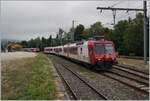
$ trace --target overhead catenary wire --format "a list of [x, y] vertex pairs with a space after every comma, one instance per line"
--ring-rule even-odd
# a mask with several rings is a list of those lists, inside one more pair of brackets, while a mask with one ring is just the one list
[[[119, 19], [127, 17], [125, 16], [130, 16], [128, 18], [134, 14], [136, 13], [132, 13], [128, 11], [123, 14], [120, 14], [122, 15], [116, 18]], [[108, 22], [101, 25], [114, 25], [112, 24], [113, 22], [113, 20], [111, 20], [111, 22]], [[135, 8], [137, 8], [142, 7], [140, 5]], [[115, 5], [119, 4], [119, 2], [115, 4]], [[142, 12], [140, 11], [139, 11], [137, 12]], [[113, 3], [113, 5], [114, 5], [114, 4]]]
[[[113, 7], [123, 2], [124, 1], [120, 1], [110, 6], [107, 7]], [[102, 11], [102, 9], [100, 12], [101, 15]]]
[[[120, 1], [110, 6], [107, 7], [113, 7], [123, 2], [124, 1]], [[102, 25], [108, 25], [108, 24], [112, 25], [113, 21], [113, 19], [109, 24], [108, 22], [104, 24]], [[102, 9], [100, 12], [101, 15], [102, 11]], [[116, 13], [115, 11], [114, 13]]]
[[120, 1], [110, 6], [107, 7], [113, 7], [123, 2], [124, 1]]
[[[130, 16], [129, 17], [133, 15], [134, 14], [136, 13], [131, 13], [129, 11], [125, 12], [123, 15], [122, 13], [120, 17], [117, 17], [117, 19], [125, 18], [126, 16]], [[109, 21], [111, 22], [107, 22], [101, 25], [113, 25], [112, 22], [113, 24], [113, 20]], [[107, 7], [113, 7], [123, 2], [124, 1], [120, 1], [110, 6]], [[141, 5], [140, 5], [135, 8], [137, 8], [141, 7]], [[101, 15], [102, 11], [102, 9], [100, 12]], [[139, 11], [138, 10], [138, 12], [139, 12]], [[140, 10], [140, 12], [141, 12], [141, 11]], [[128, 15], [125, 15], [126, 14]]]

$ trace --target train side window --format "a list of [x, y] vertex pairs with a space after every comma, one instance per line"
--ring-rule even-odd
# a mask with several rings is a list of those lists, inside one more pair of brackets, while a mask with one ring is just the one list
[[80, 54], [82, 54], [82, 48], [80, 48]]

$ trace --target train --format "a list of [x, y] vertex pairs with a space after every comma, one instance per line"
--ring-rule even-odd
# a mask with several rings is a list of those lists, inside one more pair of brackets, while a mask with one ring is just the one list
[[73, 43], [69, 43], [64, 45], [53, 47], [45, 47], [44, 49], [44, 53], [51, 54], [53, 54], [65, 57], [65, 58], [69, 58], [69, 59], [77, 61], [81, 63], [89, 65], [91, 67], [96, 69], [97, 70], [107, 70], [111, 69], [113, 64], [116, 62], [117, 54], [115, 51], [115, 46], [113, 42], [112, 41], [104, 40], [87, 40], [89, 41], [85, 41]]
[[38, 48], [23, 48], [23, 51], [32, 52], [39, 52], [41, 50]]

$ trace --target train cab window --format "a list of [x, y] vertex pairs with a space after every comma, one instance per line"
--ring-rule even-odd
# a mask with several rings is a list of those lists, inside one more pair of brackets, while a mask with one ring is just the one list
[[114, 52], [114, 48], [112, 44], [105, 44], [105, 49], [107, 54], [112, 54]]
[[102, 54], [112, 54], [114, 50], [113, 45], [111, 44], [95, 44], [95, 48], [96, 54], [99, 54], [97, 55]]
[[95, 44], [95, 48], [96, 54], [101, 55], [99, 54], [104, 54], [105, 53], [104, 44]]

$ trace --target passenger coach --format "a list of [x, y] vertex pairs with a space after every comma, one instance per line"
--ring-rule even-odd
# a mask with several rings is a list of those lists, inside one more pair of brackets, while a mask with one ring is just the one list
[[97, 41], [95, 40], [90, 40], [88, 41], [80, 42], [69, 44], [67, 44], [62, 46], [52, 47], [46, 47], [44, 50], [45, 53], [51, 53], [62, 56], [78, 61], [89, 65], [90, 63], [91, 67], [98, 69], [96, 70], [107, 70], [112, 68], [112, 64], [116, 61], [116, 57], [117, 57], [114, 46], [114, 43], [112, 41], [102, 40]]

